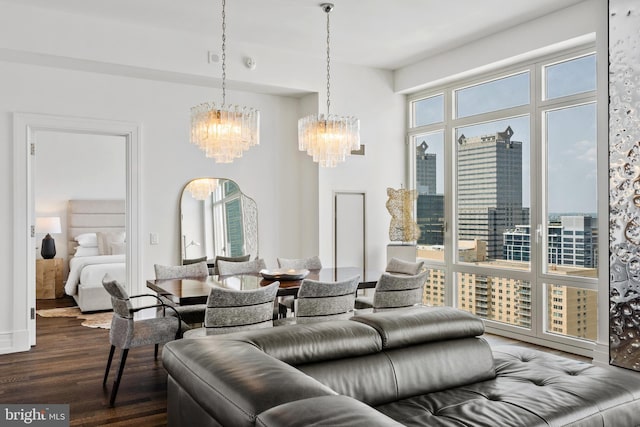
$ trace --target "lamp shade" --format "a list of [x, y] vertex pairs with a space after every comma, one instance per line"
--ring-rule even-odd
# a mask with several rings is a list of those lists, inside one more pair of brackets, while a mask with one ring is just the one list
[[49, 234], [57, 234], [61, 233], [61, 224], [60, 217], [37, 217], [36, 222], [35, 229], [36, 233]]

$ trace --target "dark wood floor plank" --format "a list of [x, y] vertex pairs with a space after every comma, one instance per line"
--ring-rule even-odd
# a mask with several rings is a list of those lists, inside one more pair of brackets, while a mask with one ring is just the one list
[[[130, 350], [114, 409], [108, 407], [109, 396], [119, 361], [120, 352], [116, 351], [110, 377], [106, 388], [101, 387], [110, 345], [108, 330], [81, 326], [82, 319], [72, 318], [46, 318], [38, 316], [36, 321], [37, 345], [27, 352], [0, 355], [0, 403], [54, 404], [61, 403], [70, 404], [71, 426], [166, 426], [166, 372], [162, 366], [161, 357], [154, 361], [152, 345]], [[76, 305], [70, 300], [38, 300], [37, 308], [42, 309]]]

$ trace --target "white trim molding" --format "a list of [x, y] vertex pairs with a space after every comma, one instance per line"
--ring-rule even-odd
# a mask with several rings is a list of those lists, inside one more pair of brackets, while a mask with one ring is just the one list
[[[9, 353], [29, 350], [30, 346], [35, 345], [35, 250], [35, 238], [30, 231], [34, 221], [34, 167], [32, 146], [35, 142], [37, 133], [42, 131], [100, 135], [124, 137], [126, 141], [127, 177], [126, 191], [127, 273], [128, 282], [131, 292], [138, 292], [143, 283], [141, 272], [141, 229], [140, 225], [141, 151], [141, 125], [136, 123], [86, 118], [17, 112], [13, 114], [14, 177], [14, 208], [13, 231], [14, 252], [13, 289], [13, 307], [11, 332], [13, 336], [4, 347], [0, 338], [0, 352]], [[27, 339], [22, 339], [25, 330]]]

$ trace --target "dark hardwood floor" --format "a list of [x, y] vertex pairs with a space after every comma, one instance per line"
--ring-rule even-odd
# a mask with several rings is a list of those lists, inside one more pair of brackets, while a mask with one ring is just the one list
[[[111, 375], [106, 388], [101, 386], [109, 348], [109, 330], [81, 327], [81, 319], [71, 318], [46, 318], [37, 316], [37, 345], [27, 352], [4, 355], [0, 355], [0, 403], [47, 404], [70, 404], [71, 426], [137, 425], [146, 426], [166, 426], [166, 392], [167, 376], [160, 358], [154, 362], [153, 346], [131, 349], [114, 409], [108, 407], [109, 395], [120, 355], [117, 350], [111, 370]], [[488, 334], [487, 339], [491, 345], [522, 345], [589, 362], [589, 359]], [[36, 308], [41, 309], [76, 305], [72, 298], [54, 300], [38, 300]]]
[[[166, 388], [167, 376], [160, 358], [154, 362], [153, 346], [132, 349], [129, 354], [114, 409], [108, 407], [109, 394], [119, 361], [119, 349], [116, 353], [107, 387], [101, 386], [109, 350], [109, 330], [95, 329], [81, 326], [82, 319], [70, 318], [46, 318], [38, 316], [36, 321], [37, 333], [37, 345], [27, 352], [0, 355], [0, 403], [58, 404], [70, 404], [71, 426], [137, 425], [142, 426], [166, 426]], [[72, 299], [38, 300], [37, 309], [75, 305]]]

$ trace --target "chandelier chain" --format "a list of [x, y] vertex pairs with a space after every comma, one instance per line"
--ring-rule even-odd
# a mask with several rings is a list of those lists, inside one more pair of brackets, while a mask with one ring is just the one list
[[226, 0], [222, 0], [222, 106], [225, 107], [226, 89], [226, 14], [225, 12]]
[[330, 16], [330, 9], [325, 13], [327, 13], [327, 36], [326, 40], [327, 46], [326, 53], [327, 51], [327, 116], [329, 115], [330, 105], [330, 19], [329, 14]]

